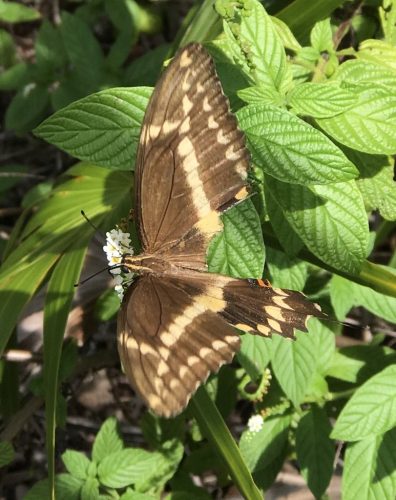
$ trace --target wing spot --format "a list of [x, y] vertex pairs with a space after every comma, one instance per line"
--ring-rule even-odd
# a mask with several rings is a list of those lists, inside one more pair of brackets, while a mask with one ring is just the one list
[[[201, 363], [201, 359], [197, 356], [193, 355], [194, 356], [189, 356], [187, 359], [187, 364], [190, 368], [191, 367], [197, 364]], [[200, 352], [202, 350], [201, 348]]]
[[209, 102], [208, 96], [205, 96], [204, 100], [203, 101], [203, 110], [206, 112], [210, 112], [212, 109], [212, 107]]
[[164, 375], [169, 372], [169, 368], [167, 364], [162, 360], [161, 360], [158, 365], [157, 373], [160, 377]]
[[[168, 134], [176, 130], [179, 126], [181, 122], [180, 120], [173, 121], [171, 120], [165, 120], [163, 124], [162, 130], [164, 134]], [[153, 126], [150, 126], [150, 130], [151, 128]]]
[[274, 292], [276, 292], [276, 294], [280, 296], [287, 297], [289, 296], [289, 292], [288, 294], [285, 290], [278, 288], [273, 288]]
[[182, 102], [183, 111], [185, 115], [188, 115], [193, 106], [193, 104], [190, 100], [187, 95], [184, 95]]
[[284, 297], [278, 296], [274, 296], [272, 299], [275, 304], [280, 307], [284, 309], [293, 310], [293, 308], [285, 302], [285, 301]]
[[[212, 115], [210, 115], [208, 121], [208, 127], [211, 129], [215, 129], [219, 127], [219, 124], [217, 123]], [[226, 157], [228, 158], [227, 155], [227, 151], [226, 153]]]
[[187, 67], [192, 64], [193, 61], [187, 51], [183, 52], [182, 52], [179, 63], [181, 65], [179, 66], [183, 68]]
[[206, 235], [212, 235], [222, 230], [223, 229], [223, 225], [220, 218], [219, 214], [216, 210], [212, 210], [207, 216], [199, 220], [195, 225], [199, 232]]
[[161, 126], [152, 124], [148, 126], [149, 135], [152, 140], [156, 139], [158, 137], [161, 130]]
[[204, 86], [199, 82], [198, 82], [196, 87], [196, 91], [198, 94], [203, 92], [204, 90]]
[[282, 328], [279, 322], [271, 318], [268, 318], [267, 321], [270, 328], [275, 331], [279, 333], [282, 333]]
[[226, 308], [227, 304], [223, 297], [223, 292], [221, 288], [211, 287], [207, 287], [204, 291], [202, 295], [198, 296], [196, 299], [198, 303], [202, 304], [205, 308], [217, 313], [222, 311]]
[[220, 129], [217, 134], [217, 140], [219, 143], [224, 145], [229, 143], [229, 141], [224, 135], [224, 133], [222, 129]]
[[182, 133], [188, 133], [190, 130], [190, 117], [188, 116], [182, 123], [182, 124], [179, 130]]
[[199, 357], [205, 359], [211, 355], [213, 350], [207, 347], [201, 347], [199, 351]]
[[256, 326], [257, 331], [264, 335], [265, 336], [270, 336], [271, 332], [270, 328], [267, 327], [261, 324], [257, 324], [257, 328]]
[[240, 161], [235, 164], [235, 170], [240, 177], [244, 180], [246, 180], [248, 176], [248, 166], [246, 162], [244, 161]]
[[246, 186], [244, 186], [241, 190], [236, 193], [235, 198], [235, 199], [239, 201], [244, 199], [248, 196], [248, 192]]
[[267, 314], [276, 320], [285, 322], [286, 321], [282, 313], [282, 311], [279, 307], [273, 306], [267, 306], [265, 307], [264, 308], [266, 314]]
[[252, 327], [246, 324], [240, 323], [238, 323], [234, 325], [236, 328], [242, 331], [249, 332], [252, 330]]

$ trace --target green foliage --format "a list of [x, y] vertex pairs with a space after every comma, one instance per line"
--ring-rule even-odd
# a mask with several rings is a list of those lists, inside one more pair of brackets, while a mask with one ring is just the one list
[[[81, 208], [102, 230], [109, 230], [129, 213], [132, 175], [142, 120], [154, 84], [170, 51], [166, 43], [132, 61], [129, 57], [141, 34], [161, 30], [160, 10], [146, 9], [132, 0], [98, 0], [62, 14], [59, 26], [44, 20], [37, 31], [34, 63], [20, 60], [10, 33], [0, 29], [0, 90], [15, 92], [5, 115], [5, 127], [20, 133], [31, 132], [81, 161], [66, 171], [59, 179], [38, 184], [23, 199], [23, 213], [6, 244], [0, 278], [1, 349], [5, 350], [23, 307], [46, 284], [44, 371], [30, 386], [33, 393], [46, 399], [48, 468], [49, 478], [34, 485], [26, 499], [46, 498], [52, 489], [59, 499], [97, 498], [148, 499], [170, 494], [165, 498], [209, 498], [205, 491], [193, 485], [188, 475], [216, 469], [220, 484], [229, 484], [228, 473], [247, 498], [260, 498], [257, 488], [268, 489], [287, 458], [296, 458], [303, 477], [315, 498], [325, 496], [333, 471], [336, 441], [346, 441], [342, 488], [343, 498], [394, 498], [396, 493], [395, 434], [396, 424], [395, 353], [383, 343], [385, 323], [376, 323], [372, 344], [336, 348], [340, 324], [310, 320], [309, 333], [297, 332], [297, 341], [244, 335], [236, 363], [208, 381], [207, 390], [200, 390], [186, 414], [168, 422], [147, 413], [140, 425], [151, 450], [125, 447], [114, 418], [106, 420], [95, 438], [91, 458], [77, 450], [68, 450], [61, 456], [66, 473], [54, 475], [55, 426], [65, 422], [66, 403], [60, 393], [60, 383], [73, 376], [77, 350], [62, 345], [67, 315], [86, 249], [93, 231], [80, 216]], [[254, 195], [223, 215], [224, 231], [214, 238], [208, 250], [208, 270], [241, 277], [269, 277], [274, 286], [308, 292], [332, 316], [344, 321], [352, 307], [360, 307], [386, 321], [396, 323], [396, 279], [391, 265], [376, 265], [379, 230], [368, 231], [373, 210], [392, 225], [396, 219], [396, 196], [393, 156], [396, 152], [396, 78], [395, 1], [385, 0], [379, 14], [384, 40], [366, 22], [365, 13], [353, 14], [348, 30], [365, 25], [371, 39], [358, 35], [359, 47], [339, 49], [340, 23], [327, 17], [341, 1], [292, 2], [275, 17], [270, 17], [258, 0], [219, 1], [207, 2], [189, 15], [177, 39], [206, 39], [248, 145], [254, 165]], [[222, 420], [238, 397], [246, 397], [263, 420], [261, 431], [243, 430], [238, 449]], [[102, 294], [94, 309], [100, 322], [112, 319], [119, 305], [113, 291]], [[13, 2], [0, 2], [0, 17], [9, 23], [32, 20], [33, 9], [17, 9]], [[114, 31], [114, 43], [105, 51], [94, 29], [97, 19], [105, 15]], [[0, 189], [1, 197], [16, 185], [25, 166], [8, 164], [0, 173], [7, 176]], [[0, 466], [5, 466], [13, 460], [13, 448], [7, 438], [0, 442]], [[211, 18], [210, 31], [216, 37], [206, 36], [201, 20]], [[3, 387], [8, 382], [5, 369], [0, 375]], [[186, 426], [186, 415], [199, 423]]]

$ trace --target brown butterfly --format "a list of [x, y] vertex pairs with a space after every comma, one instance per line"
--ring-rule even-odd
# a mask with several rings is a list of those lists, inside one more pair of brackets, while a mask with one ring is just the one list
[[229, 107], [211, 57], [200, 44], [192, 43], [179, 51], [158, 82], [147, 108], [140, 136], [135, 175], [135, 214], [143, 251], [139, 256], [125, 255], [122, 262], [126, 269], [140, 275], [127, 291], [118, 318], [118, 346], [123, 367], [131, 384], [155, 413], [166, 417], [175, 416], [183, 410], [197, 387], [222, 365], [230, 362], [240, 346], [240, 336], [236, 329], [267, 337], [274, 333], [293, 339], [295, 328], [306, 331], [306, 321], [311, 315], [322, 316], [318, 306], [308, 301], [301, 293], [273, 288], [262, 280], [245, 280], [207, 273], [206, 250], [212, 236], [222, 230], [221, 213], [248, 196], [247, 176], [249, 168], [249, 157], [244, 138]]

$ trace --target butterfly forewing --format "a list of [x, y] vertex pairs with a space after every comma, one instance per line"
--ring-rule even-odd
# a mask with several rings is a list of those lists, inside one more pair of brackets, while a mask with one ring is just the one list
[[[158, 82], [146, 111], [139, 144], [136, 168], [136, 210], [139, 229], [144, 251], [150, 253], [166, 251], [170, 259], [174, 254], [176, 261], [182, 253], [185, 259], [190, 253], [202, 255], [197, 259], [200, 263], [206, 251], [207, 239], [204, 234], [211, 235], [221, 229], [218, 214], [236, 198], [241, 199], [247, 195], [246, 184], [249, 163], [243, 135], [237, 127], [236, 119], [229, 111], [228, 100], [224, 95], [211, 58], [200, 44], [190, 44], [178, 53]], [[184, 239], [181, 252], [176, 246]]]

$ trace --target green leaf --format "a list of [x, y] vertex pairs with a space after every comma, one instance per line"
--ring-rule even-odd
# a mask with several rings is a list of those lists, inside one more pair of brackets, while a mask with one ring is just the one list
[[15, 64], [8, 69], [1, 72], [0, 77], [0, 90], [15, 90], [20, 88], [28, 83], [31, 75], [31, 67], [26, 63], [23, 62]]
[[0, 315], [2, 319], [2, 328], [0, 338], [0, 353], [5, 346], [23, 307], [43, 281], [48, 272], [57, 260], [60, 254], [64, 252], [74, 243], [82, 242], [92, 231], [81, 216], [80, 210], [84, 209], [92, 221], [97, 224], [105, 223], [105, 227], [110, 229], [130, 209], [130, 187], [131, 177], [128, 173], [110, 170], [85, 164], [76, 166], [68, 171], [68, 175], [75, 177], [57, 186], [52, 197], [43, 204], [25, 227], [18, 246], [3, 263], [0, 275]]
[[60, 148], [79, 159], [88, 160], [100, 165], [131, 170], [135, 158], [140, 131], [141, 124], [152, 88], [140, 88], [116, 88], [96, 93], [78, 101], [57, 112], [35, 129], [35, 134]]
[[375, 436], [371, 436], [361, 441], [348, 444], [345, 455], [342, 489], [343, 498], [353, 500], [381, 500], [387, 498], [395, 498], [396, 494], [396, 427], [383, 435]]
[[52, 76], [52, 73], [55, 69], [60, 68], [66, 64], [67, 60], [66, 53], [60, 31], [47, 20], [45, 18], [40, 27], [35, 44], [35, 51], [37, 67], [40, 73], [47, 74], [48, 78]]
[[122, 488], [143, 480], [144, 476], [149, 476], [154, 471], [158, 465], [158, 458], [157, 454], [151, 453], [141, 449], [135, 449], [129, 448], [120, 451], [109, 453], [100, 461], [98, 468], [98, 477], [102, 485], [112, 488]]
[[386, 156], [370, 155], [354, 151], [351, 155], [355, 164], [360, 169], [360, 176], [357, 181], [357, 185], [363, 196], [365, 204], [367, 210], [378, 210], [384, 219], [392, 221], [396, 219], [396, 185], [394, 181], [394, 171], [393, 160]]
[[361, 85], [368, 89], [374, 86], [376, 87], [380, 86], [392, 92], [396, 87], [396, 74], [393, 70], [381, 67], [375, 64], [370, 63], [366, 61], [361, 61], [357, 59], [348, 60], [339, 66], [335, 75], [334, 79], [352, 86]]
[[8, 23], [13, 23], [28, 22], [40, 19], [40, 12], [30, 7], [28, 7], [19, 3], [11, 1], [6, 2], [1, 0], [0, 3], [0, 21]]
[[333, 332], [325, 322], [322, 322], [315, 318], [311, 318], [309, 322], [309, 333], [311, 342], [316, 354], [316, 370], [319, 374], [326, 375], [329, 367], [331, 366], [334, 354], [336, 352], [335, 337]]
[[95, 304], [94, 310], [94, 314], [97, 319], [102, 322], [108, 321], [115, 316], [118, 311], [120, 307], [120, 301], [117, 294], [114, 289], [107, 289], [100, 295]]
[[303, 476], [315, 498], [321, 498], [328, 486], [333, 472], [333, 464], [335, 456], [335, 449], [334, 444], [329, 437], [331, 430], [331, 425], [325, 412], [320, 408], [313, 404], [310, 410], [300, 420], [296, 433], [296, 445], [297, 459]]
[[164, 61], [169, 50], [169, 45], [164, 44], [145, 53], [145, 54], [131, 62], [132, 63], [123, 70], [124, 73], [123, 80], [124, 85], [132, 87], [140, 85], [147, 86], [154, 86], [159, 76]]
[[92, 452], [92, 458], [94, 462], [98, 463], [111, 453], [116, 453], [123, 450], [124, 445], [119, 433], [117, 421], [114, 417], [109, 417], [102, 425], [94, 441]]
[[7, 441], [0, 441], [0, 467], [3, 467], [7, 465], [13, 461], [15, 456], [15, 452], [13, 447], [11, 443]]
[[240, 451], [233, 438], [221, 415], [204, 387], [200, 387], [191, 401], [191, 406], [194, 416], [198, 423], [200, 428], [218, 454], [220, 458], [226, 466], [233, 480], [244, 497], [253, 500], [258, 500], [262, 499], [262, 495], [255, 484]]
[[6, 31], [0, 28], [0, 61], [2, 61], [2, 65], [4, 68], [8, 68], [17, 62], [16, 53], [16, 47], [13, 39], [11, 35]]
[[316, 119], [318, 125], [329, 135], [339, 142], [353, 149], [363, 152], [373, 154], [396, 154], [396, 93], [390, 93], [388, 89], [373, 86], [368, 89], [363, 88], [355, 89], [358, 102], [344, 113], [328, 118]]
[[[55, 486], [56, 500], [80, 500], [80, 493], [83, 482], [79, 479], [69, 474], [57, 474], [55, 482]], [[46, 479], [36, 483], [24, 497], [24, 500], [41, 500], [49, 498], [48, 491], [49, 493], [49, 487], [48, 480]]]
[[[369, 236], [367, 218], [361, 194], [353, 181], [328, 185], [321, 185], [306, 187], [281, 182], [266, 175], [265, 192], [267, 205], [277, 205], [290, 225], [311, 252], [324, 262], [340, 270], [353, 273], [359, 270], [366, 256]], [[273, 225], [276, 232], [277, 227]]]
[[269, 105], [261, 105], [256, 104], [246, 106], [237, 113], [238, 120], [247, 137], [248, 145], [253, 157], [253, 161], [267, 173], [276, 178], [285, 182], [303, 184], [325, 184], [348, 180], [357, 176], [357, 171], [354, 166], [345, 156], [325, 135], [291, 113], [285, 110]]
[[324, 118], [331, 117], [344, 112], [355, 104], [357, 99], [355, 95], [352, 91], [342, 88], [336, 84], [330, 83], [302, 83], [294, 88], [288, 95], [288, 101], [294, 112], [301, 115], [311, 116], [315, 118]]
[[247, 278], [258, 278], [262, 276], [265, 257], [265, 250], [262, 236], [260, 220], [253, 204], [249, 199], [226, 212], [222, 217], [224, 228], [223, 232], [215, 236], [211, 242], [208, 252], [208, 260], [209, 272], [216, 272], [221, 274]]
[[249, 76], [258, 84], [264, 84], [279, 90], [289, 82], [289, 75], [285, 52], [272, 21], [259, 1], [253, 0], [243, 4], [242, 8], [236, 3], [225, 7], [226, 13], [218, 7], [221, 2], [217, 2], [216, 6], [218, 11], [224, 18], [224, 32], [232, 52], [236, 57], [237, 62], [245, 68]]
[[14, 96], [7, 109], [5, 116], [5, 127], [10, 130], [13, 130], [17, 132], [26, 132], [32, 129], [42, 120], [45, 115], [46, 110], [49, 104], [49, 100], [48, 89], [44, 86], [33, 83], [29, 83]]
[[337, 421], [332, 433], [333, 439], [338, 439], [346, 441], [356, 441], [370, 436], [382, 434], [396, 425], [396, 387], [394, 383], [396, 372], [396, 366], [389, 366], [363, 384], [354, 394], [343, 409]]
[[[77, 281], [81, 271], [85, 254], [85, 248], [72, 248], [60, 258], [50, 278], [46, 295], [44, 311], [44, 371], [46, 414], [46, 440], [49, 481], [54, 488], [55, 474], [55, 430], [56, 426], [59, 384], [59, 372], [63, 338], [75, 290], [74, 285]], [[88, 460], [85, 456], [71, 451], [64, 454], [64, 462], [69, 472], [81, 479], [85, 478]], [[89, 231], [86, 236], [81, 238], [78, 245], [87, 245], [91, 235]]]
[[265, 419], [262, 429], [258, 432], [253, 432], [246, 430], [243, 432], [239, 444], [241, 452], [249, 468], [253, 473], [254, 477], [258, 478], [264, 469], [274, 462], [281, 455], [283, 450], [287, 445], [287, 440], [289, 428], [291, 421], [290, 415], [272, 417]]
[[319, 52], [332, 52], [334, 49], [333, 38], [331, 26], [330, 22], [330, 18], [327, 18], [317, 22], [312, 29], [310, 35], [311, 46]]
[[302, 291], [308, 276], [307, 264], [303, 261], [288, 256], [284, 253], [268, 247], [267, 252], [267, 259], [266, 263], [270, 273], [270, 281], [274, 287], [283, 288], [300, 291]]
[[69, 449], [65, 451], [62, 455], [62, 459], [65, 466], [68, 472], [75, 477], [81, 479], [85, 479], [88, 477], [87, 472], [91, 462], [83, 453]]
[[287, 24], [277, 17], [271, 16], [271, 20], [282, 43], [284, 47], [295, 52], [297, 52], [301, 49], [301, 45], [297, 40]]
[[89, 477], [85, 482], [81, 490], [81, 500], [98, 500], [98, 498], [101, 498], [99, 494], [99, 483], [97, 479], [92, 477]]
[[265, 369], [268, 365], [271, 359], [272, 349], [272, 340], [270, 339], [254, 335], [246, 334], [241, 337], [241, 349], [237, 355], [240, 362], [243, 367], [248, 373], [252, 380], [256, 380], [260, 378]]
[[[385, 295], [375, 291], [371, 288], [354, 283], [341, 277], [333, 277], [333, 284], [331, 288], [331, 292], [332, 302], [338, 300], [337, 295], [340, 289], [347, 299], [348, 309], [351, 305], [358, 306], [362, 306], [374, 314], [381, 317], [390, 322], [396, 323], [396, 298]], [[382, 268], [395, 275], [396, 273], [392, 268], [385, 266], [379, 266]]]
[[384, 367], [389, 366], [394, 362], [395, 358], [393, 351], [391, 349], [373, 345], [362, 345], [356, 346], [345, 347], [334, 353], [333, 358], [326, 371], [326, 376], [330, 376], [351, 383], [361, 385], [371, 377], [381, 371]]
[[86, 93], [92, 92], [98, 89], [99, 84], [103, 79], [104, 57], [99, 43], [91, 32], [87, 24], [80, 18], [76, 15], [72, 15], [66, 12], [62, 12], [62, 22], [60, 26], [60, 30], [66, 51], [69, 59], [73, 66], [73, 71], [77, 73], [83, 80], [86, 86]]
[[371, 39], [367, 39], [362, 42], [359, 47], [359, 50], [356, 54], [359, 59], [365, 62], [370, 62], [385, 68], [388, 68], [394, 71], [396, 70], [396, 47], [391, 44], [386, 42], [382, 40]]
[[343, 321], [345, 319], [347, 314], [354, 305], [355, 301], [354, 295], [352, 295], [351, 290], [350, 281], [343, 278], [337, 275], [333, 275], [330, 282], [330, 293], [331, 303], [334, 309], [336, 316], [339, 321]]
[[152, 496], [145, 493], [136, 492], [130, 488], [128, 488], [125, 493], [124, 493], [120, 496], [120, 500], [157, 500], [157, 496]]
[[316, 370], [316, 346], [312, 343], [311, 333], [302, 332], [296, 331], [296, 342], [277, 336], [272, 337], [273, 346], [273, 350], [271, 362], [275, 375], [280, 385], [287, 396], [297, 408], [303, 400], [310, 382]]
[[284, 97], [279, 94], [279, 92], [271, 87], [260, 85], [249, 87], [237, 91], [237, 94], [240, 99], [249, 104], [273, 104], [279, 106], [283, 106], [284, 102]]

